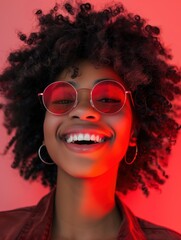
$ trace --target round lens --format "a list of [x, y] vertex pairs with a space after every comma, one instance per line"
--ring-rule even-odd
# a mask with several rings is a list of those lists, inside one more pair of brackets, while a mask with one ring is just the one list
[[64, 82], [58, 81], [60, 82], [55, 82], [51, 84], [44, 90], [43, 94], [43, 98], [44, 104], [47, 110], [52, 113], [58, 115], [64, 114], [65, 113], [69, 111], [73, 108], [76, 101], [76, 96], [77, 98], [76, 91], [72, 85], [66, 82]]
[[92, 102], [95, 108], [99, 111], [103, 113], [115, 113], [121, 110], [121, 109], [124, 105], [125, 101], [125, 90], [123, 86], [117, 82], [115, 81], [105, 80], [95, 85], [92, 91]]

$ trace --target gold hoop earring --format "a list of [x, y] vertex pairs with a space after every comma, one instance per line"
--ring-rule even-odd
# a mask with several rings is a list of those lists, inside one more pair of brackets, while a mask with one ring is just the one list
[[45, 147], [46, 148], [45, 144], [43, 144], [39, 147], [38, 151], [38, 155], [40, 159], [44, 164], [51, 165], [56, 164], [53, 162], [48, 162], [43, 159], [41, 155], [42, 148]]
[[[138, 152], [138, 148], [136, 144], [135, 147], [135, 151], [133, 159], [131, 161], [127, 161], [127, 153], [125, 154], [124, 159], [125, 163], [128, 165], [130, 165], [136, 160]], [[132, 155], [131, 153], [130, 155]], [[130, 156], [129, 155], [129, 157], [130, 157]]]

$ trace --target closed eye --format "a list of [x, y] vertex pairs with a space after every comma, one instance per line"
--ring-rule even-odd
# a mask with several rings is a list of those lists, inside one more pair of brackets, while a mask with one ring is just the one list
[[58, 100], [52, 101], [52, 104], [70, 104], [74, 102], [73, 100], [68, 100], [64, 99], [62, 100]]
[[97, 101], [105, 103], [113, 103], [122, 102], [118, 99], [108, 98], [101, 98], [103, 99], [98, 99]]

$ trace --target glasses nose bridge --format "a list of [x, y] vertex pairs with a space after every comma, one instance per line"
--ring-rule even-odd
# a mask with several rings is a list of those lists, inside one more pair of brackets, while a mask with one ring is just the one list
[[86, 88], [79, 88], [81, 89], [77, 89], [77, 104], [79, 104], [82, 100], [84, 102], [88, 100], [89, 103], [91, 103], [91, 93], [92, 89]]
[[91, 96], [92, 89], [84, 88], [79, 88], [81, 89], [76, 89], [76, 102], [72, 110], [70, 111], [69, 116], [73, 118], [79, 118], [83, 120], [87, 120], [88, 119], [92, 121], [97, 121], [100, 117], [100, 113], [98, 113], [92, 103]]

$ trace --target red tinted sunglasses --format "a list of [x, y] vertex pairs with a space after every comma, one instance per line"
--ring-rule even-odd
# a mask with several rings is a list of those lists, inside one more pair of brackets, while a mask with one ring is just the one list
[[[90, 91], [90, 103], [92, 107], [101, 113], [108, 114], [113, 114], [118, 112], [125, 106], [126, 98], [127, 94], [130, 94], [132, 103], [133, 103], [131, 92], [125, 90], [124, 86], [120, 83], [110, 79], [101, 81], [94, 85], [92, 89], [86, 89]], [[47, 111], [55, 115], [62, 115], [67, 113], [77, 106], [78, 102], [78, 91], [82, 90], [87, 88], [77, 89], [72, 85], [68, 82], [62, 81], [58, 81], [50, 84], [44, 89], [43, 93], [39, 93], [38, 96], [42, 96], [43, 104]]]

